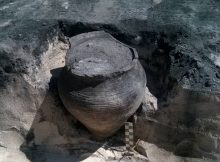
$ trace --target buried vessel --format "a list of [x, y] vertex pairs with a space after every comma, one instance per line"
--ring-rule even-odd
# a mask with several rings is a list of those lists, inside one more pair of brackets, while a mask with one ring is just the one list
[[124, 123], [138, 108], [143, 98], [146, 84], [146, 76], [143, 68], [138, 60], [138, 56], [136, 50], [122, 43], [115, 39], [109, 34], [102, 31], [97, 31], [95, 32], [91, 32], [78, 35], [70, 39], [71, 47], [68, 52], [66, 58], [66, 64], [60, 76], [58, 85], [60, 97], [64, 105], [69, 112], [82, 123], [95, 135], [101, 137], [108, 137], [115, 133]]

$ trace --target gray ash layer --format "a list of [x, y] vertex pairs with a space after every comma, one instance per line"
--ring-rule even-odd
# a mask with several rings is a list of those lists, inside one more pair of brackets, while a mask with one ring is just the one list
[[[219, 91], [219, 72], [219, 58], [220, 26], [219, 17], [220, 15], [219, 10], [220, 2], [212, 0], [205, 2], [193, 1], [189, 0], [185, 1], [174, 1], [170, 0], [162, 1], [140, 1], [134, 2], [130, 0], [128, 1], [85, 1], [38, 1], [32, 2], [23, 0], [19, 1], [1, 2], [0, 14], [1, 20], [1, 58], [6, 57], [9, 63], [0, 65], [5, 69], [21, 69], [14, 60], [16, 56], [23, 61], [26, 60], [26, 64], [31, 64], [31, 60], [36, 59], [36, 63], [39, 56], [48, 47], [43, 47], [45, 43], [41, 43], [54, 35], [53, 33], [59, 26], [67, 36], [72, 36], [79, 33], [97, 30], [104, 30], [113, 34], [117, 37], [122, 37], [128, 42], [132, 44], [146, 47], [145, 51], [141, 52], [141, 56], [143, 60], [148, 62], [148, 53], [156, 48], [163, 49], [167, 44], [173, 48], [172, 52], [167, 53], [167, 51], [155, 55], [156, 59], [165, 55], [170, 58], [169, 68], [168, 69], [171, 76], [177, 79], [185, 88], [190, 89], [213, 91]], [[12, 55], [7, 53], [16, 49]], [[161, 44], [160, 39], [167, 42]], [[10, 47], [6, 49], [5, 44]], [[24, 53], [28, 53], [24, 57]]]

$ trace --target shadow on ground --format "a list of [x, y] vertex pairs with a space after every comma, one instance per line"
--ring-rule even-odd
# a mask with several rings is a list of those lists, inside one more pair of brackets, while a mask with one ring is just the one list
[[72, 116], [69, 113], [64, 107], [59, 97], [57, 87], [57, 82], [59, 74], [62, 68], [52, 69], [51, 72], [52, 76], [49, 85], [49, 89], [45, 96], [44, 100], [42, 103], [35, 116], [35, 118], [29, 131], [26, 137], [26, 142], [22, 144], [20, 148], [26, 155], [29, 160], [33, 162], [68, 162], [79, 161], [87, 158], [90, 156], [101, 147], [107, 148], [113, 146], [123, 145], [123, 141], [118, 138], [116, 134], [113, 138], [101, 139], [97, 139], [90, 134], [84, 126], [80, 123]]

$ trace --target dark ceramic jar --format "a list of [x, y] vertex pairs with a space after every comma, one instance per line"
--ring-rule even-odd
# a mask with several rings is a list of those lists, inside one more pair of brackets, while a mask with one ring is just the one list
[[146, 78], [144, 70], [138, 60], [138, 56], [136, 50], [114, 39], [111, 35], [101, 31], [97, 31], [78, 35], [70, 39], [71, 47], [68, 52], [66, 58], [66, 64], [60, 76], [58, 84], [59, 93], [63, 103], [69, 112], [89, 129], [94, 135], [101, 137], [108, 137], [115, 133], [124, 123], [137, 109], [141, 103], [144, 95], [144, 91], [146, 84]]

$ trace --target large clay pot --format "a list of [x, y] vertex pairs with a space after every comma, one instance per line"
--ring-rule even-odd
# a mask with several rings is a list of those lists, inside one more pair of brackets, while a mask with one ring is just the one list
[[111, 35], [101, 31], [97, 31], [78, 35], [70, 39], [71, 47], [66, 56], [66, 64], [60, 76], [58, 85], [59, 89], [59, 93], [64, 105], [70, 113], [82, 123], [94, 134], [101, 137], [108, 137], [115, 133], [124, 123], [138, 108], [142, 100], [146, 84], [146, 78], [144, 70], [139, 62], [136, 50], [114, 39]]

